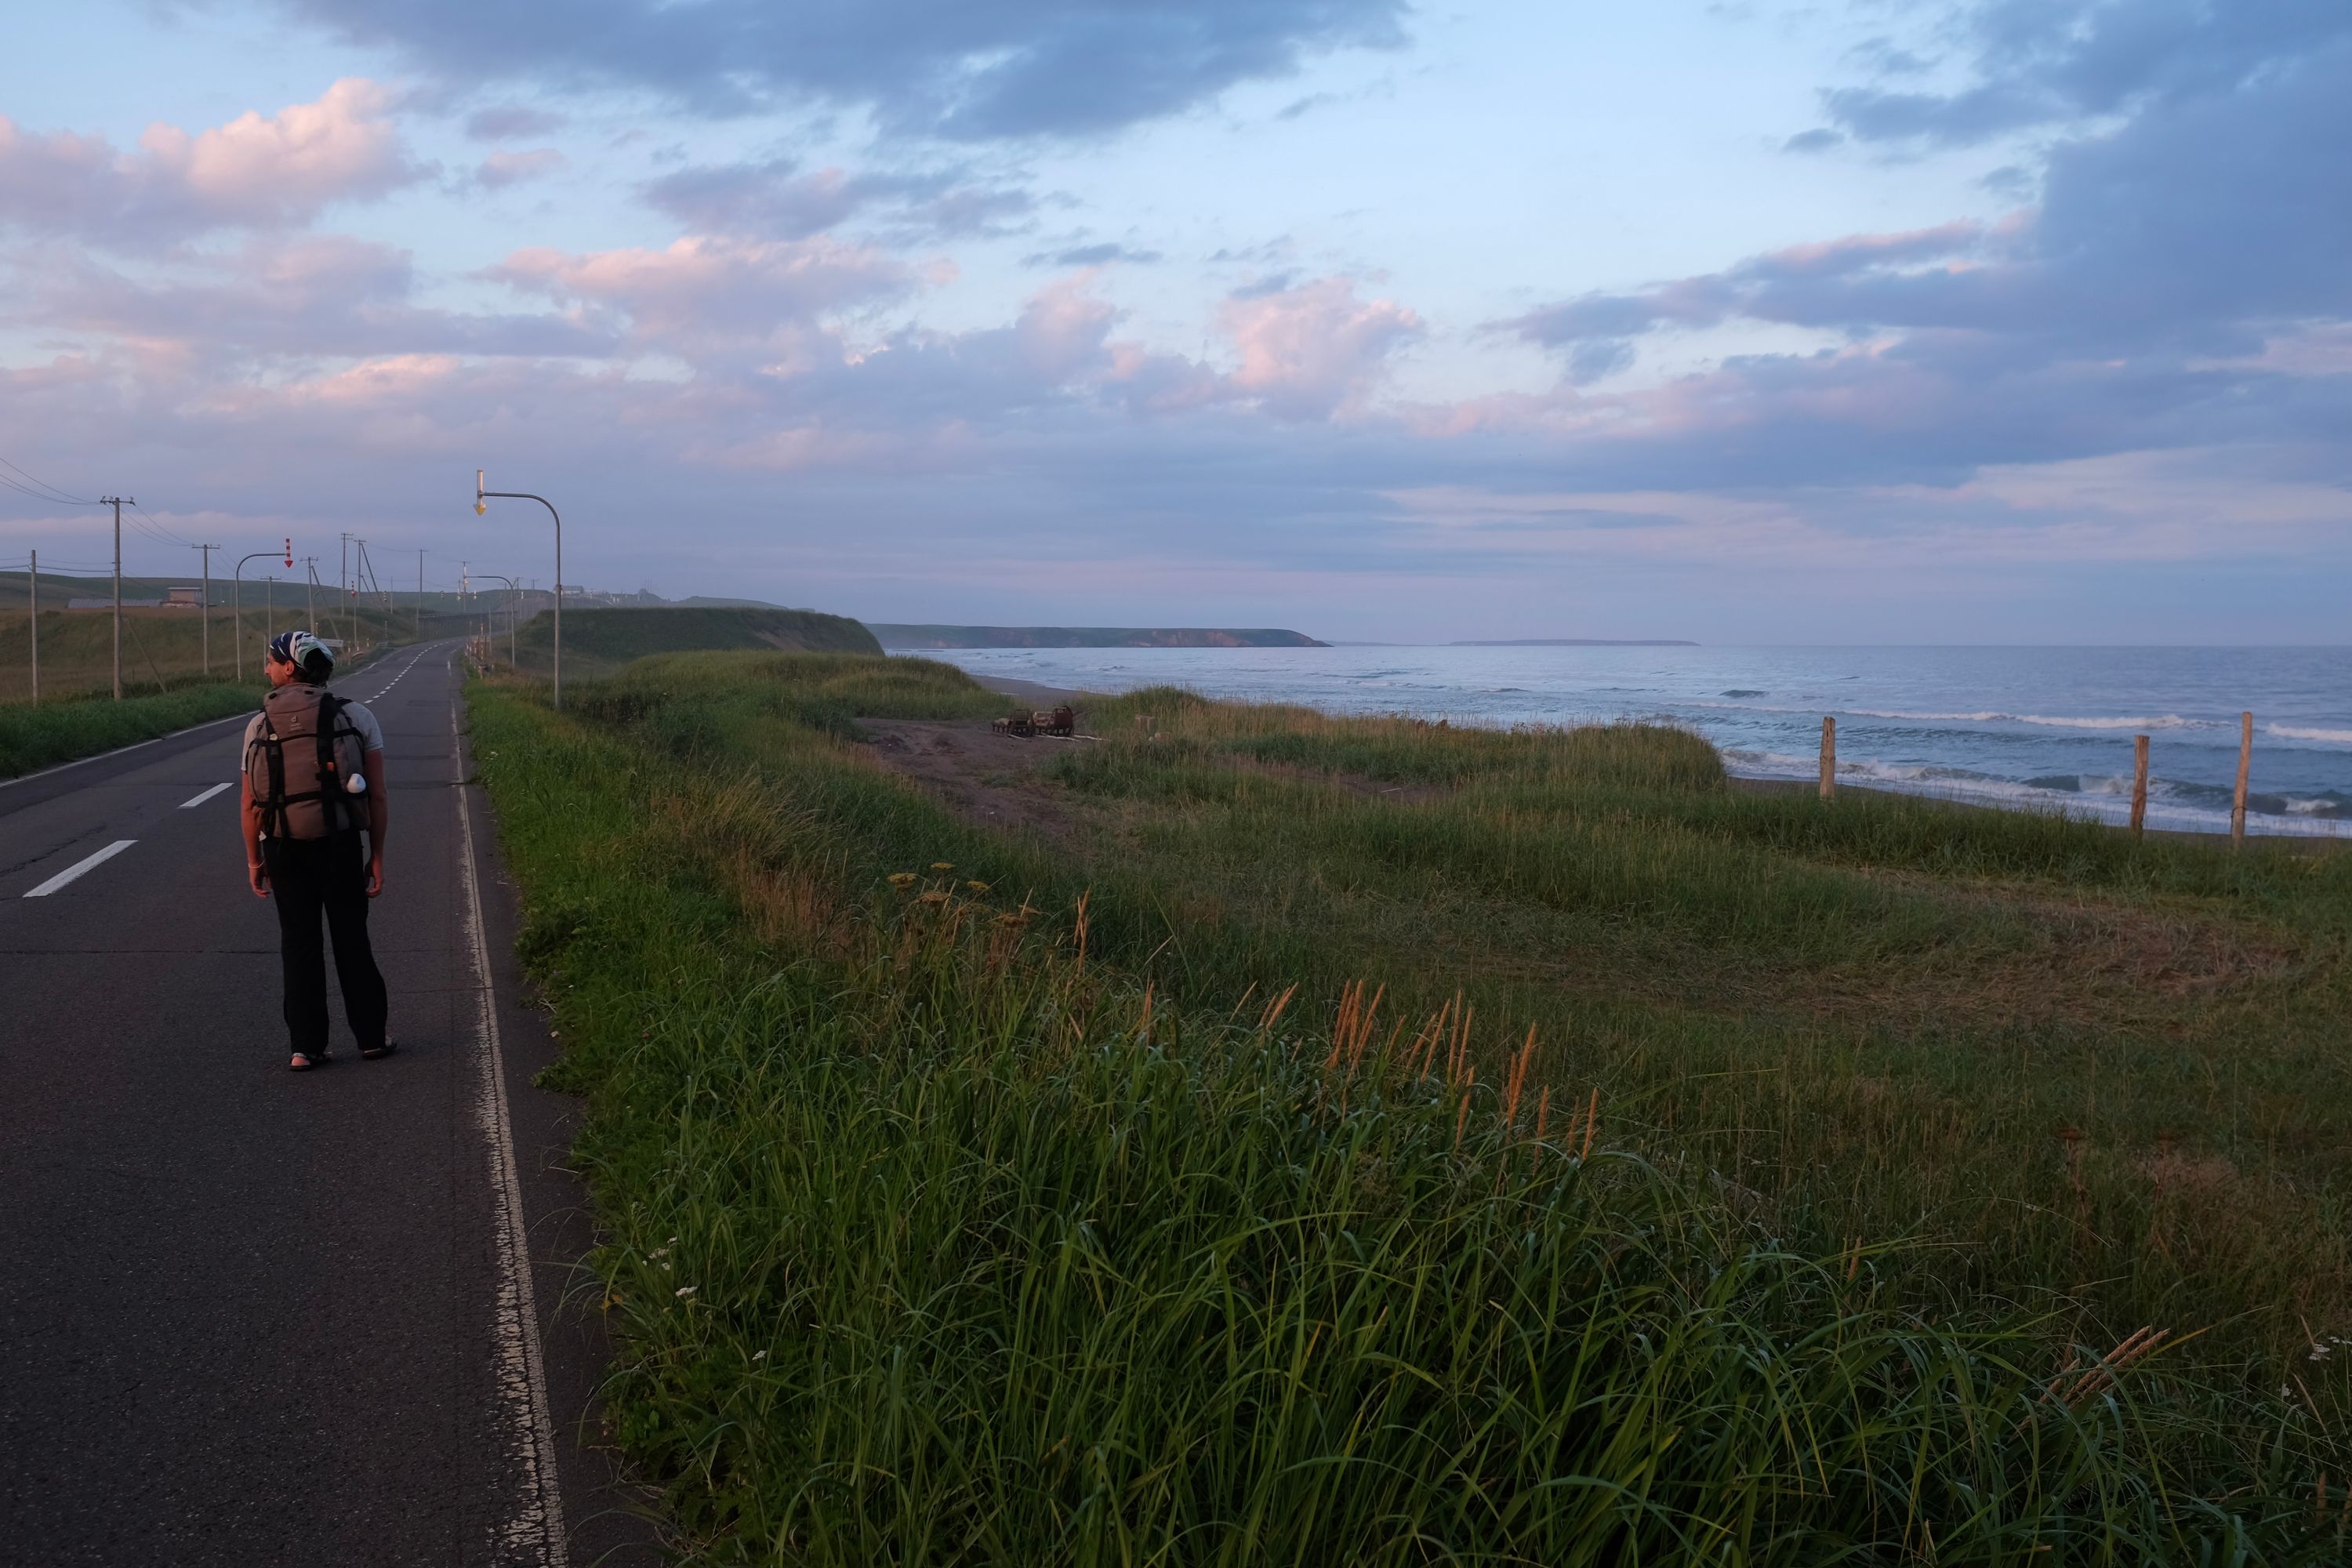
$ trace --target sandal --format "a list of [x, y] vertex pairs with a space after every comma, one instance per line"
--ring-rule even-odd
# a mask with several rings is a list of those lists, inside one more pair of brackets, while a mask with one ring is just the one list
[[329, 1058], [325, 1052], [311, 1054], [298, 1051], [291, 1054], [289, 1070], [296, 1071], [309, 1070], [315, 1067], [326, 1065]]
[[380, 1059], [394, 1053], [396, 1048], [396, 1041], [388, 1035], [380, 1046], [362, 1050], [361, 1055], [365, 1059]]

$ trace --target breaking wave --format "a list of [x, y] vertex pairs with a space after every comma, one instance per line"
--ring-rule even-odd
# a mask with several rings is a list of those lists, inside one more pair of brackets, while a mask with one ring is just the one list
[[[1896, 763], [1840, 759], [1837, 778], [1855, 785], [1980, 804], [2118, 820], [2127, 813], [2132, 781], [2124, 775], [2061, 773], [2020, 780], [1950, 765]], [[2150, 779], [2151, 821], [2158, 825], [2212, 832], [2227, 831], [2232, 791], [2228, 787], [2158, 777]], [[2253, 793], [2248, 798], [2249, 814], [2273, 822], [2273, 831], [2334, 833], [2338, 823], [2352, 819], [2352, 795], [2331, 790], [2311, 796]], [[1721, 752], [1731, 773], [1743, 777], [1809, 781], [1818, 776], [1818, 757], [1731, 746]]]

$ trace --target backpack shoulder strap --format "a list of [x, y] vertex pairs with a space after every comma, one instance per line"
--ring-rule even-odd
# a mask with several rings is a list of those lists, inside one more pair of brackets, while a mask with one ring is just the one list
[[353, 826], [335, 752], [335, 736], [344, 702], [330, 690], [320, 688], [316, 718], [318, 774], [325, 812], [331, 825]]
[[261, 750], [266, 762], [268, 791], [261, 802], [264, 834], [273, 837], [283, 837], [286, 832], [286, 797], [283, 743], [265, 706], [261, 718], [260, 729], [250, 746]]

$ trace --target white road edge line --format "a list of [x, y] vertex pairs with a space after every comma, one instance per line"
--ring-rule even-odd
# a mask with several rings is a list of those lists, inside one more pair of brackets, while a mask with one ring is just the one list
[[216, 784], [182, 804], [179, 809], [191, 809], [200, 805], [218, 795], [231, 787], [232, 781]]
[[568, 1557], [550, 1403], [546, 1388], [516, 1154], [514, 1151], [493, 979], [480, 898], [457, 700], [451, 706], [452, 759], [460, 830], [462, 919], [477, 984], [478, 1001], [476, 1119], [488, 1146], [499, 1279], [494, 1307], [500, 1423], [529, 1469], [529, 1495], [501, 1528], [508, 1548], [546, 1568], [566, 1568]]
[[62, 889], [96, 867], [132, 846], [137, 840], [122, 839], [114, 842], [49, 879], [23, 895], [26, 898], [46, 897]]

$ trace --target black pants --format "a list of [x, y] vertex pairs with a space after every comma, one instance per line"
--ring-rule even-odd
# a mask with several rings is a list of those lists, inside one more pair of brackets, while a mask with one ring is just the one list
[[338, 977], [350, 1026], [362, 1050], [378, 1047], [384, 1042], [388, 1010], [386, 988], [373, 956], [366, 928], [368, 906], [361, 835], [350, 832], [319, 839], [265, 838], [262, 846], [281, 932], [284, 994], [283, 1012], [293, 1051], [315, 1057], [327, 1049], [330, 1030], [320, 922], [322, 912], [332, 941]]

